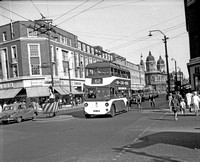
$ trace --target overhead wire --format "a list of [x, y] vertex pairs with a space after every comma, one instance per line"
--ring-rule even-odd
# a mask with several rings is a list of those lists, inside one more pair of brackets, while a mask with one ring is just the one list
[[55, 21], [59, 19], [67, 14], [81, 6], [89, 1], [90, 0], [87, 0], [85, 1], [79, 5], [64, 13], [58, 17], [53, 20]]
[[46, 18], [45, 17], [40, 11], [36, 5], [34, 4], [33, 0], [31, 0], [32, 3], [36, 9], [42, 17], [42, 18]]
[[103, 2], [104, 0], [99, 1], [101, 2], [96, 3], [88, 8], [84, 10], [73, 16], [62, 22], [55, 26], [58, 26], [66, 22], [67, 21], [68, 21], [73, 18], [83, 13], [96, 6]]

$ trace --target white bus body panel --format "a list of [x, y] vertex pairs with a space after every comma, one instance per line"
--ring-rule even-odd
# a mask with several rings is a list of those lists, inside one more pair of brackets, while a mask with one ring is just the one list
[[[118, 101], [122, 101], [123, 100], [125, 107], [117, 107], [116, 105], [116, 112], [123, 111], [121, 110], [126, 110], [126, 107], [128, 102], [127, 98], [121, 98], [117, 99], [112, 99], [108, 101], [85, 101], [85, 102], [84, 106], [86, 103], [89, 105], [85, 106], [84, 107], [84, 111], [86, 114], [95, 115], [99, 115], [108, 114], [110, 111], [112, 104]], [[108, 104], [108, 106], [104, 106], [106, 105], [107, 102]]]

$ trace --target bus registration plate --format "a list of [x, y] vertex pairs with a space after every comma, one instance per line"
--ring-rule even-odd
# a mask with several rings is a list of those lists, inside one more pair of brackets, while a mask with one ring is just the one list
[[93, 110], [93, 112], [100, 112], [100, 110]]

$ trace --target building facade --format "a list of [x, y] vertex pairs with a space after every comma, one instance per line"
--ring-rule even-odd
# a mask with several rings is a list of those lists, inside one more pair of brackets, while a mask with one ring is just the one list
[[[83, 92], [85, 79], [85, 65], [99, 61], [116, 61], [118, 56], [104, 51], [102, 47], [98, 46], [93, 46], [79, 40], [77, 36], [57, 27], [49, 26], [49, 24], [45, 22], [17, 21], [12, 23], [4, 25], [0, 27], [0, 99], [8, 99], [18, 97], [42, 97], [49, 96], [52, 85], [55, 93], [60, 95], [79, 94]], [[144, 74], [140, 71], [139, 66], [125, 60], [123, 64], [134, 73], [137, 73], [136, 78], [133, 80], [139, 85], [140, 83], [144, 84]]]
[[[152, 55], [150, 51], [149, 54], [146, 59], [146, 64], [145, 81], [147, 86], [149, 85], [153, 86], [154, 89], [158, 91], [165, 92], [166, 92], [166, 87], [167, 89], [166, 82], [167, 78], [165, 70], [165, 64], [164, 60], [160, 56], [157, 62], [156, 61], [153, 55]], [[143, 66], [145, 65], [143, 64], [142, 64]]]
[[190, 59], [188, 64], [187, 64], [189, 75], [191, 85], [191, 89], [194, 90], [200, 91], [200, 25], [199, 21], [200, 21], [199, 17], [200, 13], [200, 2], [196, 0], [184, 0], [185, 8], [186, 26], [186, 30], [187, 30], [189, 35], [190, 53]]

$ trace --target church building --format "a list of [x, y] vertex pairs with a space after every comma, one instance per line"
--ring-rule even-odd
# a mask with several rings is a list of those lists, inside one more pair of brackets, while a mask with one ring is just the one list
[[[166, 81], [167, 79], [167, 77], [165, 69], [165, 63], [161, 56], [159, 58], [157, 61], [157, 63], [154, 57], [149, 50], [149, 54], [146, 59], [146, 63], [145, 80], [146, 86], [152, 85], [155, 90], [163, 92], [166, 92], [167, 85]], [[140, 64], [142, 68], [143, 67], [145, 70], [145, 64], [141, 58]]]

